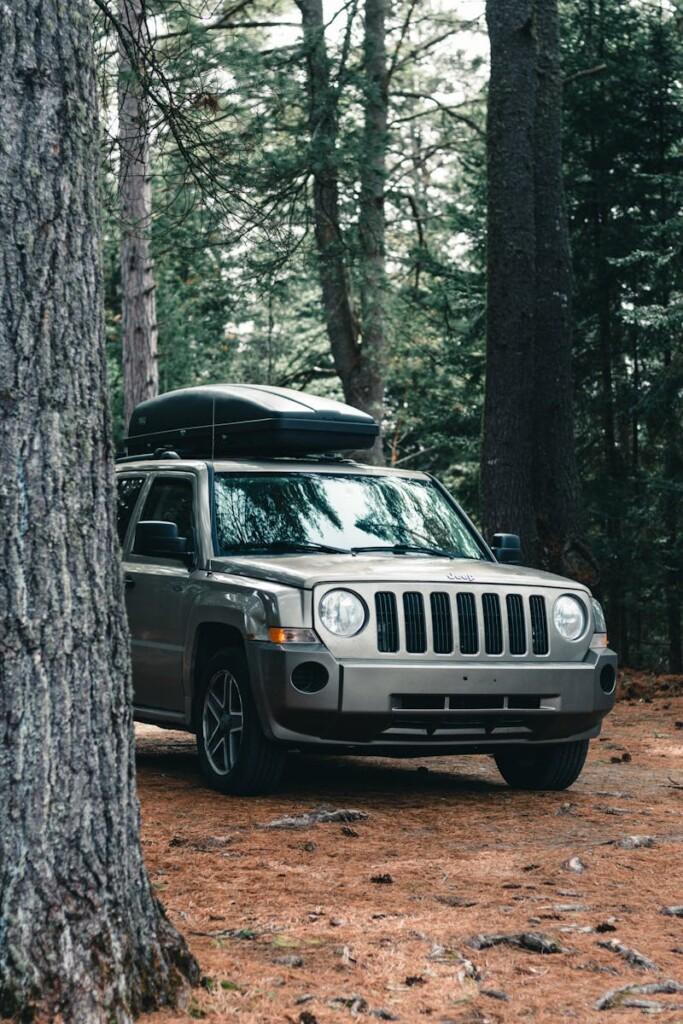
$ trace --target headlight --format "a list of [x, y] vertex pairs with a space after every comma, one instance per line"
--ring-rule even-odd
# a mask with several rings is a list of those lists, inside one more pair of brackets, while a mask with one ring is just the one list
[[594, 633], [606, 633], [607, 631], [605, 615], [600, 603], [595, 599], [591, 597], [591, 604], [593, 613], [594, 629]]
[[330, 591], [324, 595], [319, 604], [319, 612], [321, 621], [327, 630], [337, 636], [344, 637], [350, 637], [360, 632], [366, 622], [366, 607], [363, 601], [355, 594], [347, 590], [338, 589]]
[[586, 626], [586, 612], [582, 603], [577, 599], [569, 595], [563, 595], [557, 599], [554, 606], [553, 615], [555, 627], [560, 635], [567, 640], [575, 641], [584, 633]]

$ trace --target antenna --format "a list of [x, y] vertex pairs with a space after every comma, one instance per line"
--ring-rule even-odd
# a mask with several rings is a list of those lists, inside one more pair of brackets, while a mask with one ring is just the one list
[[[214, 395], [212, 402], [212, 418], [211, 441], [211, 464], [208, 469], [209, 475], [210, 507], [211, 523], [212, 545], [213, 547], [213, 539], [216, 530], [215, 523], [216, 522], [214, 469], [213, 465], [215, 450], [215, 408], [216, 400]], [[208, 572], [212, 573], [212, 563], [210, 558], [208, 564]]]
[[211, 442], [211, 459], [213, 463], [215, 452], [215, 407], [216, 401], [214, 395], [212, 402], [212, 419]]

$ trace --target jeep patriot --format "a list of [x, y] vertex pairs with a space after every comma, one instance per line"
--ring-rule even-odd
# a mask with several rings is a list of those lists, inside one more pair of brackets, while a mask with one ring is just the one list
[[173, 392], [139, 405], [132, 416], [126, 456], [117, 462], [118, 520], [132, 648], [135, 719], [195, 733], [202, 773], [210, 785], [226, 793], [266, 793], [278, 784], [288, 750], [405, 757], [473, 753], [492, 755], [509, 785], [530, 789], [564, 789], [579, 777], [591, 739], [614, 702], [617, 657], [608, 647], [603, 611], [583, 584], [519, 565], [519, 541], [513, 534], [496, 534], [490, 548], [458, 504], [436, 480], [422, 472], [363, 465], [331, 452], [369, 447], [378, 431], [371, 418], [339, 403], [283, 389], [238, 385], [221, 385]]

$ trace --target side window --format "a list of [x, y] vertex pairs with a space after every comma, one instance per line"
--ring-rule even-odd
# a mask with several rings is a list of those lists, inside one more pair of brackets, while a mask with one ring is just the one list
[[[183, 478], [161, 477], [153, 482], [145, 501], [140, 517], [140, 521], [162, 521], [176, 523], [180, 537], [191, 537], [193, 525], [193, 487], [191, 481]], [[136, 541], [134, 550], [138, 550]]]
[[132, 513], [144, 481], [144, 477], [121, 476], [117, 480], [117, 526], [119, 541], [123, 544]]

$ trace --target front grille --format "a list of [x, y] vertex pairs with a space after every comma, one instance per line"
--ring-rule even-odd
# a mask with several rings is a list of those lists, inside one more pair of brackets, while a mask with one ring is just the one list
[[425, 613], [423, 595], [419, 592], [406, 592], [403, 596], [406, 638], [406, 650], [410, 653], [421, 653], [426, 651], [426, 632]]
[[545, 601], [543, 597], [539, 595], [534, 595], [530, 597], [530, 612], [532, 631], [532, 649], [535, 655], [546, 655], [549, 649], [548, 638], [548, 632]]
[[[490, 592], [479, 594], [469, 591], [454, 593], [442, 590], [432, 591], [376, 591], [374, 597], [378, 651], [382, 653], [396, 653], [448, 655], [523, 655], [546, 656], [550, 650], [549, 634], [545, 596], [538, 594], [512, 593], [500, 596]], [[481, 622], [482, 637], [478, 634]], [[530, 636], [526, 633], [529, 624]]]
[[377, 620], [377, 632], [378, 650], [383, 653], [396, 652], [399, 648], [399, 635], [396, 595], [392, 592], [377, 592], [375, 596], [375, 605]]
[[460, 637], [460, 651], [464, 654], [473, 654], [478, 652], [478, 631], [475, 595], [471, 593], [457, 593], [458, 626]]

